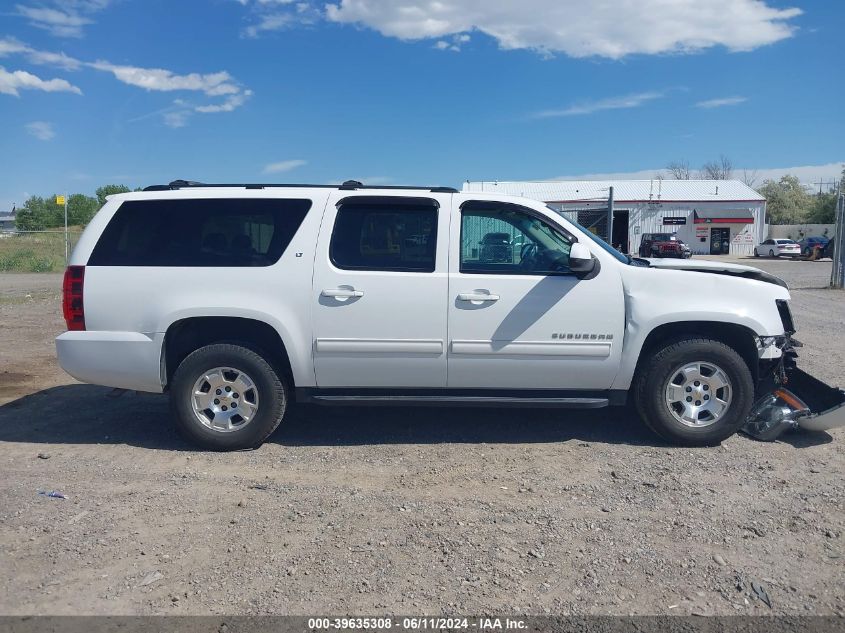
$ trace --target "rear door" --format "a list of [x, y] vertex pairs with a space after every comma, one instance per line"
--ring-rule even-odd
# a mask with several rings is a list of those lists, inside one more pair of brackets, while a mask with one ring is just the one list
[[449, 218], [451, 194], [428, 194], [411, 197], [340, 191], [330, 197], [321, 227], [315, 264], [312, 297], [314, 308], [313, 346], [317, 386], [323, 388], [385, 387], [434, 388], [446, 386], [446, 354]]

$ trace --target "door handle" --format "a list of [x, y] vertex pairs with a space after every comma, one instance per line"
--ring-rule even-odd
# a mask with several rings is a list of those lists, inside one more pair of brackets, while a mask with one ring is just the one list
[[500, 299], [499, 295], [494, 294], [476, 293], [460, 293], [458, 296], [458, 300], [463, 301], [487, 301], [494, 302]]
[[342, 298], [355, 298], [364, 296], [365, 292], [349, 288], [336, 288], [334, 289], [323, 289], [321, 293], [323, 297]]

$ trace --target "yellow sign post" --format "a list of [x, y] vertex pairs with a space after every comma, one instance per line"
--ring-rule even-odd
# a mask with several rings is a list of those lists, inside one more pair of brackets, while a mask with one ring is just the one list
[[66, 195], [56, 195], [56, 204], [64, 207], [65, 240], [65, 252], [66, 266], [69, 261], [69, 244], [68, 221], [68, 212], [67, 199]]

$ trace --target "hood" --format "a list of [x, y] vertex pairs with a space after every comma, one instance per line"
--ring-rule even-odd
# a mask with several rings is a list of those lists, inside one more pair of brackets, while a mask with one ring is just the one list
[[654, 259], [648, 258], [648, 262], [652, 268], [680, 270], [726, 275], [745, 278], [774, 284], [788, 289], [787, 283], [778, 277], [754, 267], [744, 265], [705, 260], [682, 260]]

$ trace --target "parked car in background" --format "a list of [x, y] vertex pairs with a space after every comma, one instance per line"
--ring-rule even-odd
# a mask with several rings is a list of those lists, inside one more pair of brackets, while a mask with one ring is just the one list
[[674, 233], [644, 233], [639, 248], [639, 256], [657, 258], [663, 257], [686, 258], [691, 257], [691, 249]]
[[753, 251], [755, 257], [765, 256], [774, 257], [784, 256], [795, 257], [800, 256], [802, 251], [800, 245], [791, 239], [772, 239], [770, 238], [757, 245]]
[[507, 262], [513, 260], [513, 251], [510, 234], [501, 232], [494, 232], [485, 234], [480, 243], [480, 257], [481, 261], [492, 262]]
[[824, 247], [819, 255], [819, 258], [828, 258], [833, 259], [835, 255], [835, 244], [834, 240], [829, 240], [827, 244]]
[[809, 257], [812, 253], [813, 249], [818, 248], [823, 250], [831, 240], [824, 236], [808, 236], [810, 237], [805, 237], [798, 242], [802, 254]]

